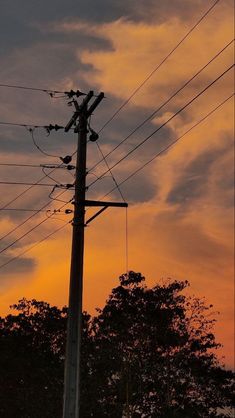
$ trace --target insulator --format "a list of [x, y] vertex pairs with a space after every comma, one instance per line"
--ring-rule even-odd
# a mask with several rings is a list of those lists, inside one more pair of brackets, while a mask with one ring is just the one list
[[91, 133], [91, 135], [89, 137], [90, 141], [93, 142], [97, 141], [99, 138], [99, 136], [96, 132], [92, 130]]
[[64, 157], [60, 157], [60, 158], [63, 162], [64, 164], [68, 164], [72, 161], [72, 157], [68, 155]]

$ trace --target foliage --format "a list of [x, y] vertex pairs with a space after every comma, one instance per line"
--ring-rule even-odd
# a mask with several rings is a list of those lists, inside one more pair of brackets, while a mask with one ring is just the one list
[[[147, 288], [140, 273], [131, 272], [120, 277], [120, 285], [113, 289], [103, 309], [98, 309], [97, 316], [92, 319], [87, 313], [83, 314], [82, 369], [82, 392], [81, 417], [112, 418], [136, 417], [169, 418], [182, 418], [227, 417], [226, 408], [231, 408], [232, 403], [233, 373], [220, 366], [215, 353], [218, 346], [213, 333], [214, 320], [211, 314], [211, 305], [207, 306], [203, 300], [185, 295], [183, 290], [189, 286], [188, 282], [170, 281], [152, 288]], [[0, 320], [0, 416], [4, 418], [18, 417], [23, 418], [60, 417], [62, 408], [63, 378], [67, 308], [59, 309], [44, 302], [22, 300], [12, 308], [17, 312]]]

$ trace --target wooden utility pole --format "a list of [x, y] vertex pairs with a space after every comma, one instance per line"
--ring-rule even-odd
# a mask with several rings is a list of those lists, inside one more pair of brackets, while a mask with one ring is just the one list
[[[64, 395], [64, 401], [63, 418], [80, 418], [80, 392], [81, 350], [82, 324], [82, 304], [83, 282], [84, 237], [84, 227], [109, 206], [117, 206], [126, 207], [127, 203], [103, 202], [98, 202], [85, 199], [86, 193], [86, 160], [88, 119], [92, 113], [104, 97], [104, 93], [100, 93], [88, 109], [88, 104], [93, 96], [93, 91], [90, 91], [80, 106], [74, 99], [75, 112], [65, 129], [66, 133], [76, 124], [76, 120], [79, 119], [79, 123], [75, 130], [78, 131], [78, 137], [77, 158], [75, 184], [74, 209], [72, 246], [69, 297], [68, 320], [65, 368]], [[85, 206], [103, 206], [98, 212], [85, 222]]]

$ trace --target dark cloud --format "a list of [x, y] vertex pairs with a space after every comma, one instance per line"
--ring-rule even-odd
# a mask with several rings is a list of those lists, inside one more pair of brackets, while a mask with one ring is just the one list
[[[18, 274], [21, 275], [25, 273], [33, 272], [36, 266], [36, 261], [32, 258], [25, 257], [25, 258], [21, 257], [23, 258], [18, 258], [7, 265], [1, 269], [1, 273], [2, 277], [0, 281], [0, 287], [5, 286], [9, 286], [9, 278], [8, 276], [7, 283], [5, 281], [4, 276], [14, 275], [14, 276]], [[0, 265], [6, 263], [11, 260], [14, 256], [6, 255], [2, 254], [0, 258]], [[14, 278], [14, 285], [15, 283], [15, 276]], [[19, 280], [21, 279], [19, 276]]]
[[[142, 21], [152, 23], [160, 23], [172, 17], [180, 17], [180, 19], [192, 19], [195, 15], [195, 20], [208, 8], [203, 0], [194, 1], [184, 0], [139, 0], [137, 4], [135, 0], [86, 0], [86, 2], [71, 0], [52, 0], [48, 2], [33, 0], [23, 0], [23, 3], [12, 0], [1, 0], [1, 12], [0, 23], [2, 31], [0, 52], [6, 54], [11, 50], [37, 42], [51, 39], [61, 41], [62, 38], [58, 35], [43, 35], [38, 29], [37, 24], [46, 24], [66, 20], [77, 20], [89, 22], [92, 25], [107, 22], [111, 22], [121, 18], [125, 18], [137, 22]], [[64, 34], [63, 39], [73, 43], [75, 38], [67, 37]], [[99, 41], [96, 39], [89, 43], [99, 47]], [[227, 4], [231, 5], [231, 0], [227, 0]], [[84, 43], [84, 37], [81, 35], [82, 42]]]
[[[207, 183], [210, 178], [210, 175], [212, 168], [216, 162], [220, 161], [230, 150], [228, 148], [225, 140], [224, 148], [211, 149], [201, 154], [194, 159], [191, 163], [187, 165], [185, 169], [182, 173], [179, 179], [168, 195], [167, 199], [167, 203], [172, 204], [182, 204], [185, 210], [185, 205], [190, 205], [199, 197], [203, 195], [207, 192]], [[227, 187], [230, 188], [233, 183], [232, 179], [234, 175], [227, 177], [228, 173], [224, 176], [220, 177], [220, 185], [219, 183], [216, 185], [219, 190], [223, 191], [224, 187], [223, 183], [227, 184]]]

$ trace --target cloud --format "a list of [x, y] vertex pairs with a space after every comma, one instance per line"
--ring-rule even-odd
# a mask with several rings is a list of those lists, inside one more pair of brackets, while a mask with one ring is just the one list
[[[36, 0], [25, 0], [24, 6], [11, 0], [3, 2], [0, 24], [5, 28], [3, 53], [0, 57], [0, 82], [63, 90], [74, 89], [104, 91], [106, 97], [92, 117], [91, 125], [97, 132], [138, 86], [163, 59], [209, 6], [204, 1], [182, 0], [139, 1], [129, 0], [89, 0], [78, 5], [74, 0], [52, 0], [45, 7]], [[130, 205], [128, 212], [129, 238], [129, 268], [146, 274], [151, 285], [161, 277], [188, 278], [192, 284], [192, 291], [205, 295], [223, 312], [220, 334], [226, 342], [227, 352], [230, 343], [225, 335], [230, 335], [227, 318], [231, 318], [231, 296], [233, 221], [233, 157], [231, 148], [233, 109], [231, 100], [166, 152], [120, 187]], [[216, 54], [233, 37], [232, 0], [223, 0], [216, 7], [134, 97], [100, 133], [99, 143], [105, 155], [120, 142]], [[5, 308], [22, 296], [38, 298], [63, 304], [67, 302], [70, 234], [69, 229], [57, 235], [55, 240], [47, 240], [33, 250], [30, 257], [12, 263], [2, 273], [5, 294], [1, 297]], [[112, 286], [117, 284], [116, 278], [126, 270], [125, 249], [126, 214], [124, 209], [109, 209], [86, 229], [86, 249], [84, 305], [89, 311], [104, 302]], [[112, 170], [116, 180], [120, 182], [178, 137], [221, 102], [231, 93], [233, 84], [232, 75], [228, 74], [130, 156]], [[53, 100], [45, 93], [0, 88], [0, 109], [2, 121], [42, 124], [56, 123], [64, 125], [70, 118], [74, 108], [67, 107], [65, 99]], [[228, 67], [232, 61], [231, 46], [182, 92], [156, 114], [154, 118], [133, 135], [107, 159], [110, 167], [158, 127]], [[1, 126], [0, 139], [2, 162], [59, 163], [59, 159], [42, 155], [34, 146], [26, 129]], [[77, 135], [54, 132], [47, 138], [44, 130], [35, 131], [37, 143], [46, 151], [59, 156], [71, 154], [76, 149]], [[36, 187], [14, 202], [15, 207], [39, 208], [48, 201], [49, 189]], [[43, 176], [40, 169], [1, 168], [1, 179], [9, 181], [36, 181]], [[17, 244], [14, 254], [47, 235], [61, 225], [61, 221], [50, 220]], [[3, 235], [21, 222], [30, 214], [13, 212], [2, 213], [1, 231]], [[110, 176], [97, 182], [88, 192], [88, 196], [98, 199], [115, 186]], [[42, 213], [17, 230], [4, 243], [11, 242], [47, 216]], [[88, 143], [88, 170], [101, 158], [95, 144]], [[23, 188], [2, 186], [2, 205], [18, 194]], [[107, 169], [103, 161], [87, 177], [88, 184]], [[72, 177], [67, 173], [57, 171], [54, 175], [58, 182], [70, 182]], [[121, 197], [116, 190], [109, 198], [121, 202]], [[62, 203], [53, 201], [50, 208], [58, 208]], [[18, 286], [18, 278], [28, 278]]]
[[[21, 280], [21, 275], [31, 273], [33, 272], [36, 266], [36, 264], [35, 259], [26, 257], [24, 258], [20, 258], [10, 263], [5, 267], [2, 268], [4, 268], [4, 272], [2, 272], [2, 276], [3, 276], [0, 281], [0, 288], [4, 287], [15, 286], [15, 282]], [[6, 263], [12, 259], [12, 256], [8, 255], [1, 255], [1, 264], [2, 264]], [[9, 282], [9, 275], [13, 276], [12, 283], [10, 280]], [[6, 275], [7, 277], [7, 283], [4, 278]]]

